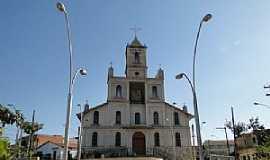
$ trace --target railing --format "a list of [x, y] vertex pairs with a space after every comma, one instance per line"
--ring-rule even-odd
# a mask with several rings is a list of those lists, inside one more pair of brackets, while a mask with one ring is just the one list
[[82, 150], [82, 157], [88, 158], [93, 157], [101, 157], [99, 156], [104, 155], [106, 157], [127, 157], [128, 155], [128, 148], [126, 147], [83, 147]]
[[[146, 148], [146, 155], [144, 156], [150, 156], [159, 158], [163, 158], [165, 160], [170, 160], [174, 159], [174, 157], [178, 160], [191, 160], [193, 156], [193, 154], [192, 147], [166, 147], [160, 146], [162, 147], [155, 147], [151, 148], [151, 147]], [[82, 149], [83, 157], [86, 158], [101, 157], [102, 154], [105, 157], [132, 157], [137, 155], [133, 153], [132, 148], [124, 147], [116, 147], [112, 146], [110, 147], [83, 147]]]

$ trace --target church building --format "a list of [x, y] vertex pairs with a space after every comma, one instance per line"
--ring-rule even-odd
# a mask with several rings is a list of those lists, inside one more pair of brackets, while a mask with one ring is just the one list
[[191, 156], [191, 139], [189, 121], [194, 117], [187, 110], [186, 106], [180, 108], [165, 101], [164, 90], [164, 72], [160, 67], [155, 77], [147, 77], [147, 47], [140, 42], [136, 36], [134, 40], [126, 46], [125, 55], [126, 62], [125, 71], [125, 76], [118, 76], [114, 74], [114, 70], [111, 65], [108, 70], [108, 77], [107, 81], [108, 89], [107, 99], [105, 103], [92, 107], [86, 104], [83, 114], [82, 127], [82, 157], [87, 158], [105, 156], [105, 157], [132, 156], [156, 156], [168, 159], [188, 159], [187, 156]]

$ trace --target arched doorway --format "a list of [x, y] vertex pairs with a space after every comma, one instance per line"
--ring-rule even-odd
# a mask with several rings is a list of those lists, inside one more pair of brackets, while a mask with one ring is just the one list
[[135, 132], [132, 137], [132, 149], [135, 154], [136, 152], [136, 155], [145, 155], [145, 135], [141, 132]]

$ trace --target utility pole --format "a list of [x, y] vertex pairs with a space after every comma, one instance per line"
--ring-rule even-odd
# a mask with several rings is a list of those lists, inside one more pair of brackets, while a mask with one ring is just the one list
[[192, 129], [191, 127], [192, 131], [192, 139], [193, 147], [192, 151], [193, 159], [194, 160], [196, 159], [197, 153], [195, 141], [195, 137], [194, 124], [191, 125]]
[[23, 129], [20, 129], [20, 132], [18, 145], [19, 149], [18, 153], [18, 157], [21, 158], [21, 143], [22, 139]]
[[80, 135], [80, 125], [78, 128], [78, 135], [77, 148], [77, 159], [80, 160], [80, 138], [81, 140]]
[[197, 145], [195, 143], [195, 137], [194, 124], [191, 125], [192, 129], [192, 138], [193, 146]]
[[78, 143], [77, 158], [79, 160], [81, 160], [81, 152], [82, 138], [83, 123], [83, 117], [84, 115], [80, 104], [78, 104], [80, 111], [80, 126], [78, 128]]
[[234, 114], [233, 107], [231, 107], [232, 121], [233, 127], [234, 141], [234, 146], [235, 160], [238, 160], [237, 145], [236, 140], [236, 136], [235, 125]]
[[230, 156], [230, 148], [228, 139], [227, 130], [225, 126], [224, 129], [226, 137], [227, 146], [228, 152], [228, 156]]
[[32, 129], [30, 135], [29, 134], [28, 148], [27, 152], [30, 159], [31, 159], [31, 152], [30, 154], [32, 145], [33, 134], [34, 132], [33, 131], [34, 127], [35, 115], [35, 110], [33, 110], [32, 118], [32, 122], [31, 126], [32, 124]]

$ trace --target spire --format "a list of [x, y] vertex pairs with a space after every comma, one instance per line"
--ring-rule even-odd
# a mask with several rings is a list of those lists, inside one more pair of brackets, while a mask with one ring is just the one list
[[109, 79], [110, 78], [114, 76], [114, 70], [112, 64], [112, 62], [110, 62], [110, 67], [108, 69], [108, 81]]
[[164, 72], [161, 67], [161, 64], [159, 64], [159, 68], [157, 74], [156, 73], [156, 78], [163, 79], [164, 79]]
[[84, 111], [90, 110], [89, 109], [90, 107], [88, 103], [88, 100], [86, 100], [86, 102], [84, 106]]
[[138, 39], [136, 35], [135, 35], [134, 39], [131, 43], [130, 46], [137, 47], [142, 47], [143, 46], [139, 40]]
[[137, 36], [137, 32], [141, 30], [141, 28], [139, 28], [135, 26], [136, 27], [130, 28], [133, 32], [134, 30], [134, 38], [130, 45], [128, 46], [135, 47], [145, 47], [145, 46], [141, 44], [142, 43], [138, 40]]
[[183, 111], [188, 112], [187, 106], [184, 102], [183, 107]]

